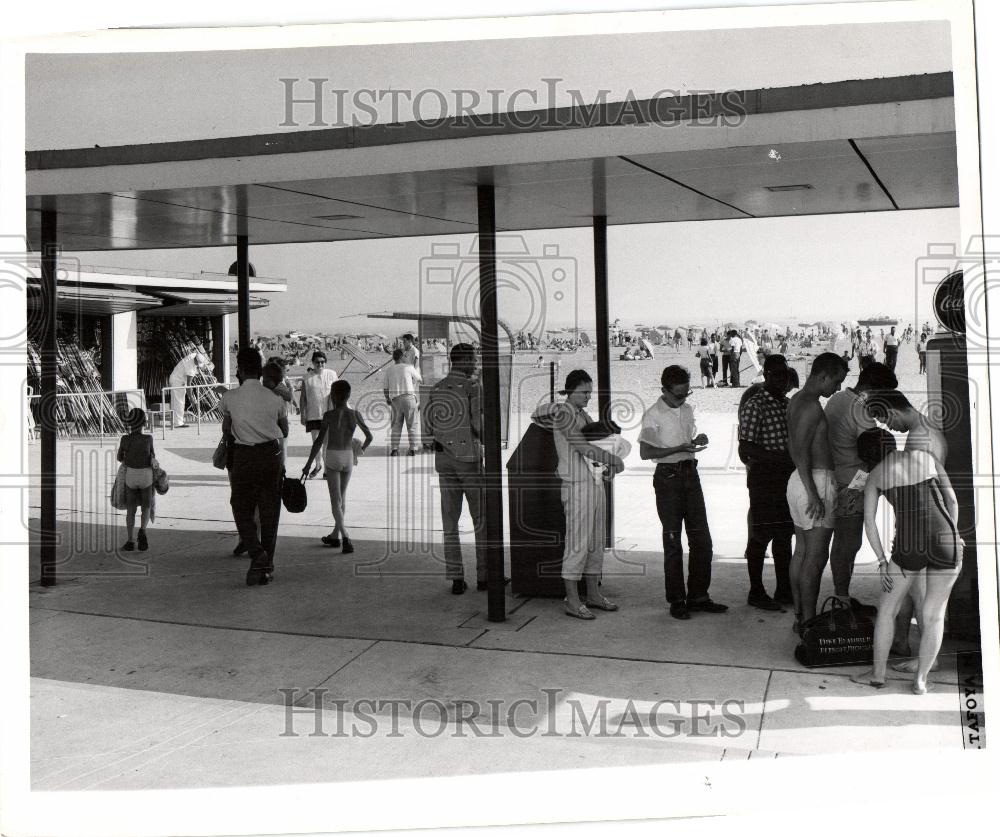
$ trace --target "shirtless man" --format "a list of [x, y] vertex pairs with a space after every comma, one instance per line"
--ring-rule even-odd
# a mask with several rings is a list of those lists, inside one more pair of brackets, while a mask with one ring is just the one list
[[799, 632], [802, 624], [815, 616], [821, 578], [829, 556], [829, 548], [833, 530], [837, 488], [833, 467], [833, 459], [829, 444], [827, 420], [819, 401], [820, 397], [828, 398], [839, 391], [849, 369], [842, 357], [827, 351], [814, 359], [809, 376], [799, 392], [792, 398], [788, 408], [789, 453], [796, 467], [788, 483], [786, 495], [795, 530], [795, 548], [790, 567], [790, 578], [796, 615], [795, 630]]

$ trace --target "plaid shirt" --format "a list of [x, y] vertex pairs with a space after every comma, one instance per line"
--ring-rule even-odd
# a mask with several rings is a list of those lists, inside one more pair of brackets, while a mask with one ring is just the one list
[[756, 444], [765, 449], [773, 451], [787, 450], [789, 441], [787, 418], [787, 408], [790, 400], [786, 397], [776, 398], [761, 387], [759, 391], [753, 394], [739, 411], [739, 440]]

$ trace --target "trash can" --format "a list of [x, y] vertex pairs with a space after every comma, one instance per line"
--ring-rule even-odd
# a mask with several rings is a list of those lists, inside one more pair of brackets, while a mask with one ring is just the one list
[[565, 590], [561, 574], [565, 537], [565, 519], [560, 494], [561, 480], [557, 472], [558, 458], [552, 431], [532, 422], [507, 462], [511, 582], [511, 589], [514, 594], [540, 596], [565, 596]]

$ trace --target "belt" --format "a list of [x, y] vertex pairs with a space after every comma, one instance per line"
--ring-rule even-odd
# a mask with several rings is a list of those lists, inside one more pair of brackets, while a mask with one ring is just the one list
[[687, 459], [669, 463], [658, 463], [656, 468], [667, 468], [688, 469], [693, 470], [697, 468], [697, 461], [692, 459]]
[[277, 440], [270, 440], [264, 442], [252, 444], [245, 444], [237, 441], [235, 443], [237, 447], [250, 448], [263, 448], [280, 447], [280, 442]]

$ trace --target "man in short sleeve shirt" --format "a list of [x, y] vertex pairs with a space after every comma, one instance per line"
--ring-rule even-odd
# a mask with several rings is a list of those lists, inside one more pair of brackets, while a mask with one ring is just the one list
[[[693, 410], [686, 402], [690, 392], [690, 375], [686, 368], [675, 365], [666, 367], [661, 376], [662, 396], [644, 413], [640, 435], [640, 458], [657, 462], [653, 480], [657, 511], [663, 530], [665, 593], [672, 617], [689, 620], [691, 611], [723, 613], [728, 607], [712, 601], [709, 596], [713, 547], [695, 455], [708, 444], [708, 436], [697, 433]], [[689, 552], [687, 585], [685, 590], [681, 540], [682, 526], [687, 533]]]
[[[770, 355], [765, 362], [765, 384], [754, 388], [739, 410], [739, 449], [741, 458], [747, 466], [747, 484], [750, 501], [750, 528], [746, 556], [751, 587], [747, 603], [762, 610], [780, 610], [782, 604], [792, 604], [793, 600], [789, 575], [794, 529], [786, 497], [787, 482], [795, 467], [788, 453], [788, 429], [787, 418], [789, 373], [787, 365], [780, 355]], [[766, 592], [763, 585], [763, 571], [766, 547], [771, 543], [775, 570], [776, 588], [773, 600]]]
[[[281, 440], [288, 435], [287, 407], [285, 401], [261, 385], [262, 359], [257, 349], [243, 348], [237, 354], [239, 387], [228, 391], [222, 396], [223, 433], [232, 436], [231, 504], [234, 518], [242, 543], [250, 554], [251, 562], [246, 578], [247, 586], [266, 585], [273, 577], [274, 557], [281, 506], [280, 491], [284, 471]], [[254, 514], [259, 512], [260, 526], [259, 533]]]

